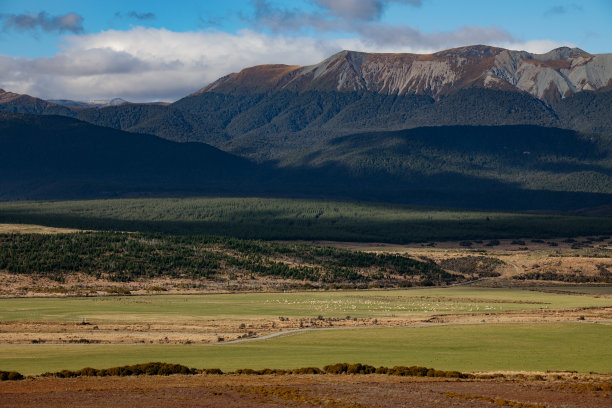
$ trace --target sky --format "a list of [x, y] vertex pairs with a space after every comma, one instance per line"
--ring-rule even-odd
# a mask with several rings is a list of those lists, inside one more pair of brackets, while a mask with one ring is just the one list
[[483, 44], [538, 53], [543, 53], [560, 46], [578, 47], [590, 53], [611, 53], [612, 47], [612, 0], [565, 1], [561, 0], [289, 0], [176, 0], [172, 1], [134, 0], [0, 0], [0, 89], [44, 98], [83, 100], [121, 98], [131, 101], [173, 101], [194, 92], [220, 77], [253, 65], [275, 63], [298, 65], [315, 64], [344, 49], [371, 52], [398, 52], [429, 53], [460, 46]]

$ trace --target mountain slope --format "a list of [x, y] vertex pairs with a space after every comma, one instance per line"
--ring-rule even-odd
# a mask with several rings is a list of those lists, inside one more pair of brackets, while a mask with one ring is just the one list
[[287, 91], [244, 95], [207, 92], [185, 98], [169, 106], [165, 112], [127, 128], [131, 131], [154, 134], [173, 140], [206, 142], [227, 151], [259, 160], [278, 160], [297, 151], [310, 148], [316, 144], [339, 136], [366, 131], [386, 131], [428, 126], [484, 125], [491, 126], [527, 124], [570, 128], [586, 132], [612, 133], [611, 111], [612, 92], [582, 92], [561, 100], [552, 107], [526, 93], [470, 87], [436, 100], [426, 95], [390, 95], [367, 92], [336, 92], [308, 91], [300, 93]]
[[293, 92], [287, 91], [250, 94], [224, 94], [207, 92], [187, 97], [168, 106], [152, 104], [128, 104], [75, 111], [70, 111], [68, 115], [93, 124], [139, 133], [152, 134], [174, 141], [207, 143], [227, 151], [259, 160], [281, 160], [286, 156], [336, 137], [367, 131], [385, 131], [430, 126], [482, 125], [491, 126], [528, 124], [533, 125], [563, 127], [589, 133], [612, 134], [612, 91], [584, 91], [560, 100], [550, 106], [526, 93], [478, 88], [462, 89], [437, 100], [425, 95], [390, 95], [367, 92], [325, 92], [321, 91]]
[[369, 132], [339, 137], [285, 158], [279, 165], [285, 169], [310, 169], [324, 174], [319, 179], [321, 184], [329, 183], [329, 176], [342, 181], [342, 188], [359, 190], [372, 196], [412, 203], [482, 208], [533, 209], [560, 209], [594, 207], [612, 201], [612, 138], [587, 136], [570, 130], [533, 126], [439, 126], [389, 132]]
[[[280, 166], [298, 168], [319, 168], [333, 166], [339, 168], [354, 176], [373, 177], [384, 176], [418, 185], [431, 175], [451, 173], [514, 184], [524, 189], [590, 192], [612, 194], [612, 139], [589, 137], [570, 130], [533, 126], [501, 126], [497, 127], [476, 126], [441, 126], [420, 128], [394, 132], [377, 132], [357, 134], [338, 138], [321, 144], [308, 151], [298, 153], [282, 162]], [[453, 181], [443, 188], [473, 189], [469, 186], [458, 185]], [[585, 182], [588, 174], [594, 179], [592, 183]]]
[[74, 116], [73, 110], [67, 107], [27, 95], [10, 92], [0, 89], [0, 111], [17, 113], [40, 114], [47, 114], [69, 116]]
[[376, 201], [468, 208], [571, 210], [608, 204], [612, 196], [612, 143], [610, 138], [585, 136], [573, 131], [532, 126], [471, 127], [467, 126], [416, 128], [411, 130], [354, 134], [325, 141], [306, 151], [293, 153], [276, 166], [258, 165], [201, 143], [176, 143], [148, 135], [131, 133], [91, 125], [74, 119], [57, 116], [0, 113], [0, 199], [94, 198], [124, 196], [195, 195], [242, 195], [325, 198]]
[[73, 119], [57, 116], [46, 116], [0, 113], [0, 199], [12, 199], [98, 197], [151, 194], [222, 194], [229, 189], [234, 193], [241, 192], [241, 186], [247, 186], [258, 177], [258, 170], [249, 162], [204, 144], [183, 144], [167, 141], [154, 136], [135, 134], [95, 126]]

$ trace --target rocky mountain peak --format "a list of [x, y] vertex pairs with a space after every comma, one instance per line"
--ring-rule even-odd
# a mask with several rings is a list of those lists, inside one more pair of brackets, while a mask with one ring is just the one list
[[286, 90], [301, 92], [312, 90], [345, 92], [364, 91], [386, 94], [416, 94], [427, 95], [437, 99], [466, 88], [479, 87], [528, 93], [548, 103], [581, 91], [601, 89], [612, 85], [612, 54], [590, 54], [578, 48], [561, 47], [544, 54], [537, 54], [484, 45], [475, 45], [446, 50], [430, 54], [390, 53], [369, 53], [345, 50], [337, 53], [317, 64], [306, 66], [276, 65], [264, 65], [248, 68], [221, 78], [196, 93], [210, 92], [229, 93], [235, 92], [262, 93]]
[[0, 103], [10, 102], [11, 101], [21, 96], [22, 95], [18, 94], [11, 92], [5, 91], [4, 89], [0, 89]]
[[537, 59], [543, 61], [563, 59], [567, 59], [578, 56], [583, 55], [591, 55], [583, 50], [577, 47], [573, 48], [567, 47], [559, 47], [548, 52], [544, 54], [531, 54]]

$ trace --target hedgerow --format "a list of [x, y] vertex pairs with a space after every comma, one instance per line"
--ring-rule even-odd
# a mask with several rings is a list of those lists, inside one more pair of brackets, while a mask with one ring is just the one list
[[[156, 362], [123, 366], [104, 369], [97, 369], [89, 367], [76, 371], [64, 370], [57, 372], [48, 372], [41, 375], [45, 377], [51, 377], [68, 378], [86, 376], [95, 376], [99, 377], [112, 376], [164, 375], [180, 374], [187, 375], [203, 374], [214, 375], [230, 374], [235, 375], [296, 375], [300, 374], [323, 375], [360, 375], [381, 374], [393, 376], [432, 377], [457, 378], [475, 378], [472, 374], [463, 373], [458, 371], [447, 371], [417, 366], [395, 366], [391, 368], [382, 366], [378, 367], [359, 363], [352, 364], [344, 363], [338, 363], [326, 366], [322, 369], [315, 367], [305, 367], [293, 369], [274, 369], [266, 368], [257, 370], [248, 368], [225, 373], [220, 368], [196, 369], [177, 364], [172, 364]], [[10, 379], [21, 379], [22, 378], [8, 378]]]

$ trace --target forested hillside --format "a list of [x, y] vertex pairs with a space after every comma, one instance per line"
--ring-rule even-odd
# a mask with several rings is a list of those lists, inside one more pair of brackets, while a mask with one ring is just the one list
[[155, 136], [135, 134], [91, 125], [77, 120], [58, 116], [23, 115], [0, 113], [0, 199], [64, 198], [87, 197], [106, 197], [130, 195], [216, 193], [240, 191], [241, 185], [249, 185], [252, 179], [259, 177], [253, 165], [249, 162], [204, 144], [182, 144], [161, 139]]
[[262, 161], [279, 159], [320, 142], [357, 132], [398, 130], [426, 126], [440, 126], [469, 125], [480, 126], [525, 124], [566, 128], [591, 133], [612, 134], [612, 121], [610, 111], [612, 104], [612, 92], [581, 92], [561, 100], [550, 106], [526, 93], [478, 88], [471, 88], [454, 93], [437, 100], [425, 95], [391, 95], [366, 92], [337, 92], [309, 91], [301, 93], [285, 91], [272, 93], [246, 94], [224, 94], [207, 92], [187, 97], [168, 106], [133, 104], [85, 110], [75, 113], [77, 118], [94, 124], [141, 133], [153, 134], [171, 140], [204, 142], [234, 153]]
[[[430, 179], [435, 178], [437, 186], [449, 189], [473, 190], [475, 181], [479, 179], [483, 187], [498, 182], [528, 190], [545, 190], [601, 193], [612, 194], [612, 138], [588, 136], [571, 130], [534, 126], [441, 126], [420, 128], [393, 132], [372, 132], [350, 135], [319, 144], [315, 148], [293, 155], [282, 162], [283, 166], [298, 168], [317, 168], [334, 167], [352, 177], [369, 178], [380, 178], [377, 184], [386, 183], [399, 185], [410, 184], [424, 188], [433, 185]], [[462, 176], [466, 184], [461, 183]]]
[[392, 132], [366, 132], [320, 141], [309, 149], [287, 155], [276, 163], [256, 163], [234, 156], [202, 143], [176, 143], [153, 136], [98, 127], [73, 119], [56, 116], [2, 114], [0, 122], [0, 199], [90, 198], [162, 195], [240, 195], [326, 198], [348, 200], [382, 201], [422, 205], [474, 208], [571, 210], [608, 204], [612, 193], [612, 144], [609, 137], [587, 135], [567, 130], [533, 126], [470, 126], [428, 127]]

